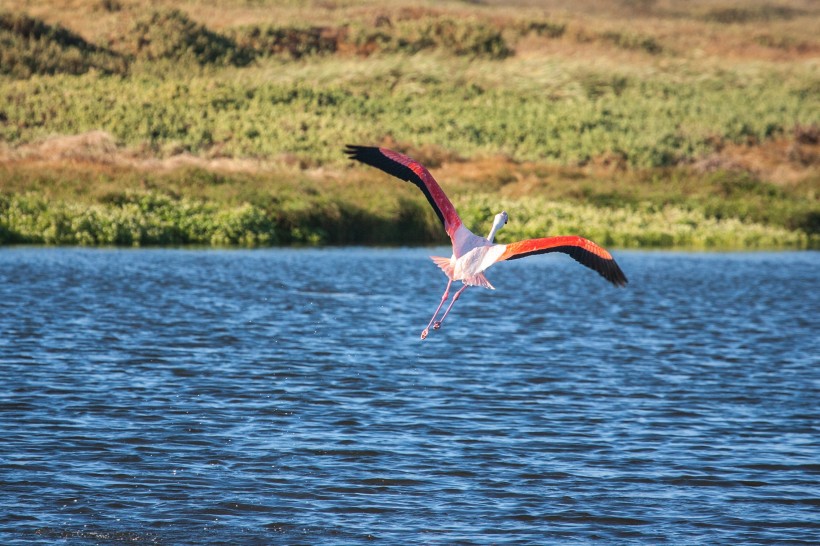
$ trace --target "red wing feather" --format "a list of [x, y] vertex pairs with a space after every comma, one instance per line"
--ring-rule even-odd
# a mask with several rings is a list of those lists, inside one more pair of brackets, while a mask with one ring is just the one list
[[559, 252], [566, 253], [583, 265], [596, 271], [607, 280], [617, 286], [625, 286], [628, 282], [626, 277], [610, 253], [590, 240], [577, 236], [561, 236], [526, 240], [507, 245], [506, 250], [497, 261], [517, 259], [532, 255], [553, 252]]
[[410, 182], [420, 188], [441, 221], [447, 233], [452, 237], [456, 230], [462, 223], [454, 207], [438, 183], [424, 166], [412, 159], [402, 154], [383, 148], [348, 145], [344, 151], [350, 158], [359, 161], [377, 168], [400, 179]]

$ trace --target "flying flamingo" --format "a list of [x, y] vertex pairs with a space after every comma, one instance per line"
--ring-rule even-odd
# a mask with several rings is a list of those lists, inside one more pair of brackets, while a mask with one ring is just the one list
[[[398, 178], [412, 183], [421, 189], [442, 223], [452, 242], [453, 253], [451, 257], [430, 257], [448, 277], [448, 283], [440, 302], [430, 321], [421, 334], [422, 341], [428, 336], [430, 326], [438, 329], [460, 296], [468, 286], [478, 286], [494, 289], [483, 272], [496, 262], [551, 252], [561, 252], [567, 254], [583, 265], [596, 271], [608, 281], [617, 286], [626, 286], [626, 277], [609, 252], [591, 241], [579, 236], [563, 236], [529, 239], [505, 245], [493, 243], [495, 235], [509, 220], [506, 211], [497, 214], [487, 238], [476, 235], [464, 226], [453, 205], [437, 182], [424, 166], [405, 155], [383, 148], [347, 145], [345, 152], [350, 158], [375, 167]], [[441, 318], [435, 320], [448, 297], [452, 283], [459, 280], [464, 284], [455, 294]]]

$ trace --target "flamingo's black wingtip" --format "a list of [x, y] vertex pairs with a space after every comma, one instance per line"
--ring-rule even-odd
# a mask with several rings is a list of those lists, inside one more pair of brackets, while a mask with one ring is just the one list
[[617, 287], [625, 287], [628, 283], [628, 279], [620, 268], [614, 260], [612, 260], [612, 266], [614, 266], [607, 276], [607, 280]]
[[373, 150], [374, 148], [364, 146], [348, 144], [344, 147], [344, 152], [350, 159], [361, 160], [362, 156], [366, 154], [369, 150]]

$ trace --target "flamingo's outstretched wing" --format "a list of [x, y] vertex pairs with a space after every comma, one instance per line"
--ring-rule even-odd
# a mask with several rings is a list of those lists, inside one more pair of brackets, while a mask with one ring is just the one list
[[589, 240], [578, 236], [560, 236], [525, 240], [506, 245], [506, 249], [497, 261], [517, 259], [532, 255], [553, 252], [559, 252], [566, 253], [583, 265], [596, 271], [607, 280], [617, 286], [625, 286], [628, 282], [626, 277], [618, 265], [608, 251]]
[[400, 179], [413, 183], [420, 188], [441, 221], [447, 233], [452, 237], [457, 229], [462, 223], [454, 207], [438, 183], [424, 166], [412, 159], [402, 154], [383, 148], [348, 145], [344, 151], [349, 157], [377, 168]]

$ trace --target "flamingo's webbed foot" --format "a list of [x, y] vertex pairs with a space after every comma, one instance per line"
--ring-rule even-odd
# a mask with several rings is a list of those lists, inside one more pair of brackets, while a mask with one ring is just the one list
[[426, 328], [422, 331], [420, 338], [422, 340], [423, 340], [427, 337], [429, 333], [429, 330], [430, 329]]
[[434, 329], [437, 330], [441, 328], [441, 321], [436, 321], [433, 326]]

